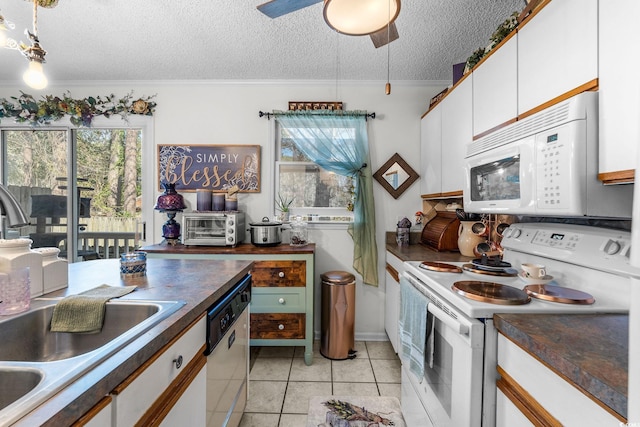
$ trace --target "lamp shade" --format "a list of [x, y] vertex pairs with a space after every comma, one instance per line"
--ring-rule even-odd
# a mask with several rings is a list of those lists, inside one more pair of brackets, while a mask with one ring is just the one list
[[400, 0], [324, 0], [324, 9], [323, 13], [326, 23], [332, 28], [340, 33], [350, 35], [358, 36], [371, 34], [386, 28], [389, 24], [394, 22], [400, 11]]

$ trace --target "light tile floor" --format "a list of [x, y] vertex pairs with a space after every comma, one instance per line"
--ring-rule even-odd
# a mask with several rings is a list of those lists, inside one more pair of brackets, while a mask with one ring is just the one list
[[250, 375], [249, 396], [240, 427], [299, 427], [306, 424], [309, 397], [334, 395], [347, 396], [393, 396], [400, 399], [400, 361], [389, 342], [359, 341], [355, 343], [357, 354], [356, 359], [336, 361], [324, 358], [319, 352], [319, 342], [315, 341], [314, 346], [313, 362], [311, 366], [305, 365], [303, 355], [304, 347], [268, 347], [252, 348]]

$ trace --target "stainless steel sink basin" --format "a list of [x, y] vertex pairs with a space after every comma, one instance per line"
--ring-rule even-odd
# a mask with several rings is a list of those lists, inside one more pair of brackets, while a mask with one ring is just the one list
[[25, 368], [18, 368], [16, 369], [0, 369], [0, 411], [24, 396], [37, 387], [43, 378], [43, 373], [35, 369]]
[[103, 328], [99, 334], [54, 333], [49, 330], [54, 306], [60, 299], [48, 300], [35, 300], [32, 309], [24, 313], [6, 318], [0, 317], [0, 425], [7, 425], [16, 421], [63, 388], [106, 359], [113, 355], [184, 305], [183, 301], [116, 300], [107, 303]]
[[111, 342], [125, 332], [159, 312], [163, 306], [159, 303], [134, 303], [112, 302], [106, 305], [105, 317], [102, 332], [94, 334], [62, 333], [51, 332], [49, 328], [55, 304], [48, 305], [22, 314], [5, 321], [0, 320], [0, 360], [7, 361], [42, 362], [60, 360], [84, 354]]

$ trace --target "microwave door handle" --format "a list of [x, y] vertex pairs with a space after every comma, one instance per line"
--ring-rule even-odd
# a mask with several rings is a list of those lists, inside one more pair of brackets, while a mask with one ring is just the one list
[[451, 317], [442, 310], [432, 303], [427, 305], [427, 310], [434, 315], [434, 317], [441, 321], [447, 326], [455, 331], [461, 335], [468, 335], [469, 329], [466, 325], [460, 323]]

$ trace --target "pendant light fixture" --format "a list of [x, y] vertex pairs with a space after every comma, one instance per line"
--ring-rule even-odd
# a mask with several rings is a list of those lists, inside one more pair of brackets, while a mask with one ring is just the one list
[[31, 46], [28, 46], [21, 43], [20, 48], [22, 54], [29, 60], [29, 66], [23, 75], [24, 82], [30, 87], [37, 90], [47, 87], [48, 81], [43, 71], [42, 65], [45, 61], [46, 51], [40, 46], [37, 31], [37, 14], [38, 0], [33, 0], [33, 32], [26, 30], [25, 31], [31, 42]]
[[394, 22], [398, 15], [400, 10], [400, 0], [324, 0], [324, 8], [323, 13], [326, 23], [335, 30], [343, 34], [357, 36], [368, 35], [384, 29]]
[[0, 10], [0, 48], [8, 47], [11, 43], [12, 39], [9, 38], [8, 33], [9, 30], [13, 30], [16, 26], [10, 21], [6, 20]]

